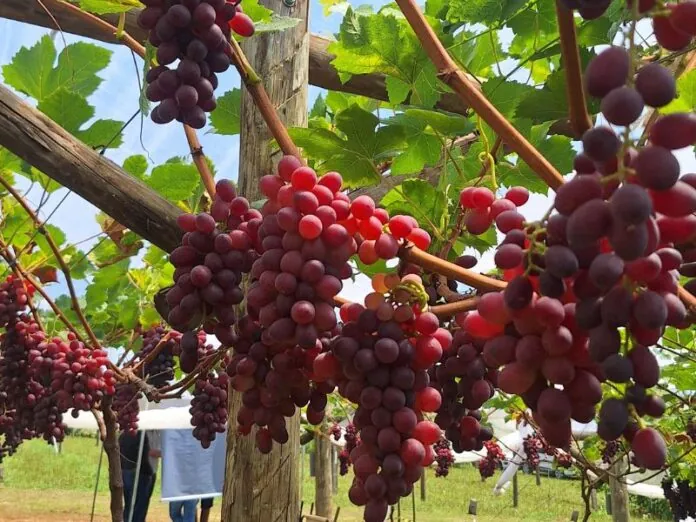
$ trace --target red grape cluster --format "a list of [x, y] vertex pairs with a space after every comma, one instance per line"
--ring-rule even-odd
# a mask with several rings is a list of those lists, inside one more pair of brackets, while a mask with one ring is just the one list
[[30, 299], [34, 291], [34, 288], [20, 279], [16, 278], [10, 274], [0, 285], [0, 327], [5, 328], [12, 324], [22, 314], [26, 311]]
[[432, 446], [435, 454], [435, 461], [437, 465], [435, 472], [435, 477], [444, 477], [448, 476], [450, 467], [454, 464], [454, 455], [451, 448], [449, 440], [443, 437], [442, 437]]
[[662, 481], [662, 486], [665, 498], [669, 503], [674, 519], [678, 521], [696, 517], [696, 488], [687, 480], [675, 480], [671, 477], [667, 477]]
[[73, 333], [69, 333], [66, 341], [59, 338], [44, 339], [29, 351], [30, 377], [52, 391], [57, 404], [64, 410], [71, 408], [87, 412], [99, 403], [104, 395], [113, 395], [115, 391], [115, 379], [112, 371], [105, 368], [108, 363], [108, 355], [105, 351], [98, 349], [93, 350], [85, 347], [83, 343], [77, 340]]
[[341, 429], [338, 423], [333, 423], [331, 427], [329, 428], [328, 433], [331, 437], [332, 436], [335, 441], [339, 441], [341, 436]]
[[191, 331], [185, 332], [179, 339], [178, 347], [180, 367], [183, 372], [190, 373], [194, 371], [199, 361], [213, 350], [212, 346], [207, 344], [207, 336], [205, 330], [199, 330], [195, 332]]
[[388, 294], [374, 292], [366, 297], [364, 306], [354, 303], [341, 307], [341, 316], [345, 322], [340, 335], [332, 340], [332, 354], [341, 366], [336, 370], [339, 392], [351, 402], [358, 404], [353, 422], [360, 431], [360, 443], [350, 454], [355, 476], [348, 496], [354, 504], [365, 507], [365, 521], [383, 521], [389, 505], [411, 492], [413, 483], [420, 478], [424, 466], [430, 465], [435, 457], [431, 445], [441, 438], [441, 431], [435, 423], [423, 419], [423, 413], [437, 411], [441, 402], [440, 394], [429, 386], [428, 368], [438, 361], [451, 342], [450, 334], [439, 327], [439, 320], [432, 313], [420, 311], [420, 306], [427, 298], [420, 277], [411, 274], [403, 278], [381, 277], [378, 282], [387, 286]]
[[[464, 223], [468, 233], [478, 235], [485, 233], [494, 223], [504, 234], [513, 228], [518, 228], [524, 221], [524, 217], [516, 209], [525, 204], [529, 198], [529, 191], [523, 187], [513, 187], [509, 189], [503, 198], [497, 199], [494, 193], [489, 188], [470, 186], [460, 192], [460, 204], [466, 212]], [[463, 260], [470, 262], [470, 255]]]
[[138, 430], [139, 404], [138, 400], [142, 397], [142, 393], [139, 392], [135, 384], [129, 383], [118, 383], [115, 388], [115, 392], [112, 404], [112, 408], [116, 413], [120, 431], [135, 435]]
[[491, 440], [492, 430], [480, 424], [481, 416], [479, 409], [494, 394], [494, 386], [497, 381], [497, 365], [489, 368], [489, 361], [483, 353], [485, 345], [483, 341], [477, 340], [470, 336], [462, 328], [455, 331], [450, 348], [444, 352], [440, 363], [431, 370], [433, 386], [441, 392], [442, 402], [434, 421], [441, 427], [452, 444], [454, 451], [458, 453], [465, 451], [482, 450], [485, 441]]
[[249, 434], [254, 425], [260, 428], [256, 434], [256, 445], [262, 453], [271, 452], [273, 441], [283, 444], [289, 440], [285, 418], [294, 415], [296, 408], [307, 406], [307, 420], [316, 426], [323, 420], [328, 394], [336, 388], [330, 380], [312, 381], [315, 361], [323, 350], [328, 350], [328, 344], [316, 339], [313, 349], [306, 349], [296, 346], [290, 348], [265, 343], [260, 325], [245, 315], [237, 325], [239, 339], [234, 346], [234, 354], [227, 367], [233, 389], [242, 393], [242, 404], [237, 417], [238, 431], [243, 434]]
[[222, 345], [229, 345], [234, 339], [232, 328], [236, 318], [233, 308], [245, 298], [240, 286], [243, 273], [249, 272], [256, 257], [257, 235], [261, 222], [261, 214], [256, 210], [250, 209], [247, 199], [237, 196], [233, 183], [227, 180], [220, 180], [216, 186], [216, 194], [210, 213], [201, 213], [197, 215], [183, 214], [177, 220], [180, 228], [185, 232], [181, 245], [171, 253], [170, 260], [176, 268], [174, 275], [175, 284], [166, 295], [167, 302], [171, 308], [168, 315], [168, 322], [179, 331], [193, 330], [203, 324], [206, 331], [215, 334]]
[[402, 215], [396, 215], [390, 218], [386, 210], [379, 208], [375, 208], [373, 200], [367, 196], [358, 196], [351, 206], [351, 213], [345, 221], [346, 228], [359, 238], [358, 256], [361, 262], [367, 265], [375, 264], [379, 259], [390, 260], [397, 256], [400, 245], [399, 241], [407, 241], [423, 250], [427, 250], [431, 242], [428, 232], [420, 228], [417, 221], [410, 216]]
[[[138, 355], [140, 359], [144, 359], [163, 342], [165, 344], [159, 350], [155, 358], [146, 364], [144, 368], [144, 372], [147, 377], [148, 383], [156, 387], [160, 387], [164, 386], [174, 378], [175, 355], [180, 355], [180, 349], [179, 342], [182, 335], [178, 332], [169, 330], [165, 327], [160, 325], [149, 329], [142, 334], [143, 342], [143, 346]], [[169, 337], [163, 341], [165, 336]]]
[[228, 413], [227, 409], [228, 403], [228, 377], [227, 373], [210, 370], [204, 374], [200, 374], [196, 379], [189, 411], [191, 415], [191, 425], [194, 426], [193, 436], [200, 441], [203, 448], [208, 448], [218, 433], [223, 433], [226, 428]]
[[526, 462], [530, 470], [534, 470], [538, 467], [539, 461], [539, 451], [543, 449], [543, 446], [540, 439], [537, 434], [527, 435], [523, 441], [523, 448], [526, 458]]
[[344, 437], [345, 445], [339, 454], [340, 468], [340, 473], [342, 476], [347, 474], [351, 463], [350, 456], [351, 452], [357, 447], [360, 442], [357, 429], [353, 423], [349, 423], [346, 427]]
[[[146, 76], [147, 83], [146, 96], [151, 102], [160, 102], [151, 115], [153, 122], [163, 124], [177, 120], [198, 129], [206, 124], [206, 112], [210, 112], [216, 108], [214, 92], [218, 85], [217, 74], [225, 71], [231, 66], [230, 29], [243, 36], [251, 36], [254, 30], [253, 21], [241, 9], [237, 1], [215, 0], [143, 0], [146, 7], [137, 18], [140, 27], [149, 31], [149, 41], [157, 50], [156, 57], [159, 65], [149, 70]], [[176, 69], [168, 67], [178, 60]]]
[[617, 440], [614, 440], [606, 442], [602, 450], [602, 462], [609, 465], [613, 463], [616, 456], [621, 447], [621, 443]]
[[498, 466], [504, 459], [504, 454], [500, 446], [495, 441], [486, 441], [484, 444], [486, 451], [486, 456], [478, 462], [478, 466], [481, 477], [484, 479], [491, 477], [494, 473]]

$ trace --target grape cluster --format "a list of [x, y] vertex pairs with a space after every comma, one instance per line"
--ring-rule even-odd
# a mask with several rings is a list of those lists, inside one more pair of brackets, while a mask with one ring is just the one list
[[200, 374], [196, 379], [189, 411], [191, 415], [191, 425], [194, 426], [193, 436], [200, 441], [203, 448], [208, 448], [218, 433], [223, 433], [226, 428], [228, 413], [227, 409], [228, 403], [228, 377], [227, 373], [210, 370], [204, 374]]
[[696, 517], [696, 488], [686, 480], [678, 480], [668, 477], [663, 480], [662, 486], [665, 498], [669, 503], [675, 521], [678, 521]]
[[105, 368], [108, 363], [108, 354], [100, 349], [91, 350], [78, 341], [73, 333], [69, 333], [66, 341], [59, 338], [44, 339], [29, 351], [30, 377], [50, 390], [56, 403], [65, 411], [70, 408], [87, 412], [98, 404], [105, 395], [113, 395], [115, 391], [115, 379], [112, 371]]
[[340, 473], [342, 476], [347, 474], [351, 463], [350, 456], [351, 452], [355, 449], [360, 442], [357, 429], [353, 423], [349, 423], [346, 427], [344, 437], [345, 445], [339, 454], [340, 469]]
[[[525, 204], [529, 198], [529, 191], [523, 187], [513, 187], [509, 189], [503, 198], [497, 199], [494, 193], [489, 188], [470, 186], [460, 192], [460, 204], [466, 212], [464, 223], [466, 229], [470, 234], [477, 235], [483, 234], [495, 223], [499, 230], [505, 233], [513, 228], [519, 228], [518, 224], [524, 223], [524, 217], [516, 209]], [[472, 256], [468, 256], [461, 260], [469, 264]], [[463, 268], [471, 268], [469, 265]]]
[[486, 449], [486, 456], [478, 462], [478, 466], [481, 477], [484, 479], [491, 477], [494, 473], [498, 466], [504, 459], [504, 454], [501, 447], [495, 441], [486, 441], [484, 445]]
[[333, 423], [331, 427], [329, 428], [328, 433], [331, 437], [332, 436], [335, 441], [339, 441], [341, 436], [341, 429], [338, 423]]
[[365, 306], [354, 303], [341, 307], [341, 317], [345, 321], [340, 335], [333, 339], [331, 346], [333, 356], [340, 365], [336, 372], [339, 394], [358, 405], [353, 420], [360, 433], [360, 443], [350, 454], [355, 477], [348, 496], [354, 504], [365, 507], [365, 521], [383, 521], [389, 507], [411, 491], [414, 482], [420, 478], [424, 466], [429, 466], [436, 458], [431, 446], [441, 438], [441, 431], [435, 423], [423, 419], [423, 413], [436, 411], [440, 407], [441, 397], [437, 390], [429, 386], [428, 368], [438, 361], [451, 342], [450, 334], [439, 326], [439, 320], [431, 313], [421, 311], [421, 306], [428, 299], [419, 276], [411, 274], [403, 277], [383, 276], [372, 281], [376, 291], [365, 297]]
[[621, 447], [620, 442], [616, 440], [612, 440], [605, 443], [605, 444], [602, 450], [602, 462], [609, 465], [613, 463], [616, 456]]
[[166, 295], [167, 303], [171, 308], [168, 315], [168, 323], [182, 332], [194, 330], [203, 324], [206, 331], [214, 334], [224, 346], [234, 341], [232, 327], [236, 319], [234, 307], [245, 298], [240, 286], [242, 274], [249, 272], [256, 257], [257, 233], [262, 221], [259, 211], [250, 208], [247, 199], [237, 196], [233, 183], [222, 179], [216, 186], [216, 194], [210, 213], [201, 213], [197, 215], [183, 214], [177, 220], [179, 227], [185, 232], [180, 246], [171, 253], [170, 260], [175, 267], [174, 278], [175, 284]]
[[435, 472], [435, 477], [446, 477], [449, 473], [449, 469], [454, 463], [454, 455], [451, 449], [450, 441], [443, 437], [442, 437], [432, 446], [435, 454], [435, 461], [437, 465]]
[[120, 431], [135, 435], [138, 430], [139, 404], [138, 400], [142, 397], [142, 393], [139, 392], [135, 384], [129, 383], [118, 383], [115, 388], [115, 392], [112, 404], [112, 408], [116, 414]]
[[[178, 332], [169, 330], [165, 327], [160, 325], [149, 329], [142, 334], [143, 342], [143, 346], [139, 354], [139, 359], [144, 359], [163, 342], [164, 344], [159, 350], [155, 358], [146, 364], [144, 368], [144, 372], [148, 379], [149, 384], [158, 387], [164, 386], [174, 378], [175, 355], [180, 355], [180, 349], [179, 342], [182, 335]], [[167, 339], [163, 341], [166, 335]]]
[[[149, 31], [149, 42], [157, 49], [156, 56], [159, 65], [150, 69], [146, 76], [147, 87], [146, 94], [149, 101], [161, 103], [152, 111], [151, 118], [156, 123], [163, 124], [177, 120], [199, 130], [206, 124], [206, 112], [212, 112], [216, 107], [214, 92], [218, 85], [218, 74], [226, 71], [231, 66], [230, 29], [243, 36], [252, 36], [254, 29], [252, 20], [242, 12], [238, 2], [222, 0], [143, 0], [146, 7], [137, 18], [140, 27]], [[176, 68], [169, 68], [178, 61]]]
[[529, 469], [536, 470], [539, 464], [539, 453], [543, 448], [541, 441], [537, 434], [532, 434], [525, 437], [523, 441], [523, 449]]
[[264, 342], [261, 326], [248, 316], [244, 316], [237, 325], [239, 340], [234, 346], [234, 354], [227, 367], [227, 372], [231, 379], [230, 383], [233, 389], [242, 393], [242, 404], [237, 417], [238, 431], [242, 434], [249, 434], [254, 425], [260, 428], [256, 434], [256, 445], [262, 453], [271, 452], [273, 441], [283, 444], [289, 439], [285, 419], [293, 416], [297, 408], [307, 406], [307, 420], [317, 426], [323, 419], [328, 395], [336, 388], [331, 381], [313, 382], [309, 379], [313, 375], [315, 361], [321, 353], [328, 353], [328, 339], [316, 340], [313, 348], [307, 350], [297, 346], [290, 348], [278, 347]]
[[457, 329], [454, 334], [450, 348], [444, 352], [441, 361], [430, 371], [432, 378], [432, 386], [441, 392], [442, 401], [434, 421], [443, 429], [455, 452], [481, 450], [485, 442], [491, 439], [492, 431], [487, 427], [480, 425], [481, 415], [479, 409], [494, 394], [494, 386], [497, 381], [497, 369], [490, 369], [483, 354], [484, 343], [471, 337], [462, 329]]
[[190, 373], [194, 371], [200, 360], [210, 353], [213, 349], [212, 345], [207, 344], [207, 335], [204, 329], [196, 331], [189, 331], [184, 333], [180, 338], [178, 345], [180, 367], [183, 372]]
[[30, 298], [34, 291], [33, 287], [27, 284], [11, 275], [0, 283], [0, 327], [5, 328], [12, 324], [22, 314], [26, 311]]

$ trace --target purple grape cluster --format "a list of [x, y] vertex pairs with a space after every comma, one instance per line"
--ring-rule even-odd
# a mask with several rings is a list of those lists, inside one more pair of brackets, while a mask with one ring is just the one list
[[210, 371], [196, 379], [191, 404], [190, 411], [194, 437], [200, 441], [203, 448], [208, 448], [218, 433], [223, 433], [226, 427], [228, 414], [227, 410], [228, 402], [228, 375], [223, 372]]
[[138, 419], [140, 410], [138, 401], [142, 396], [135, 385], [131, 383], [121, 383], [116, 385], [116, 388], [112, 404], [112, 408], [116, 413], [120, 431], [134, 435], [138, 430]]
[[[151, 117], [155, 123], [164, 124], [177, 120], [199, 130], [206, 124], [206, 113], [214, 110], [217, 106], [213, 91], [218, 87], [218, 74], [226, 71], [231, 65], [231, 54], [229, 43], [231, 24], [236, 28], [250, 25], [253, 34], [253, 24], [247, 16], [239, 11], [238, 2], [227, 2], [223, 0], [143, 0], [146, 7], [138, 16], [138, 25], [149, 32], [149, 41], [157, 50], [156, 57], [159, 65], [149, 70], [146, 76], [147, 85], [146, 94], [149, 101], [161, 103], [152, 111]], [[176, 68], [169, 68], [178, 60]]]
[[147, 377], [148, 383], [156, 387], [162, 387], [169, 383], [174, 377], [175, 355], [180, 355], [180, 349], [179, 342], [181, 338], [181, 333], [174, 331], [170, 331], [165, 326], [160, 325], [149, 329], [142, 334], [143, 342], [143, 346], [139, 354], [139, 359], [145, 359], [159, 344], [166, 335], [170, 335], [164, 345], [159, 351], [155, 358], [146, 364], [144, 368], [144, 372]]

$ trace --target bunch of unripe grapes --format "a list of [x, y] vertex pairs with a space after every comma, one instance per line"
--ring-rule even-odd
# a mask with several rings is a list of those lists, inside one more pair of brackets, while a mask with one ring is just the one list
[[216, 185], [216, 194], [210, 212], [202, 212], [196, 215], [183, 214], [176, 220], [183, 233], [182, 244], [171, 253], [170, 260], [175, 267], [174, 277], [175, 285], [167, 292], [166, 299], [169, 306], [168, 322], [178, 330], [185, 332], [196, 329], [202, 324], [209, 333], [214, 333], [222, 345], [229, 345], [234, 339], [232, 328], [236, 318], [234, 307], [245, 298], [240, 286], [243, 273], [248, 273], [256, 257], [257, 232], [262, 222], [261, 215], [256, 209], [250, 209], [247, 199], [237, 196], [233, 183], [227, 180], [221, 180]]
[[486, 451], [486, 456], [478, 462], [478, 466], [480, 474], [483, 479], [489, 478], [493, 475], [499, 464], [504, 458], [504, 453], [498, 444], [493, 441], [486, 441], [484, 444]]
[[435, 454], [435, 461], [437, 465], [435, 472], [435, 477], [445, 477], [449, 475], [449, 470], [454, 463], [454, 455], [451, 448], [450, 443], [446, 438], [442, 437], [433, 446], [433, 450]]
[[174, 378], [175, 355], [179, 355], [180, 350], [179, 343], [181, 336], [179, 332], [169, 330], [160, 325], [149, 329], [142, 334], [143, 340], [143, 346], [139, 354], [139, 359], [145, 359], [160, 343], [165, 336], [169, 336], [164, 345], [159, 351], [155, 358], [145, 365], [144, 372], [147, 377], [148, 383], [156, 387], [160, 387], [165, 385]]
[[228, 405], [228, 373], [211, 370], [203, 374], [199, 375], [196, 379], [189, 411], [191, 415], [191, 425], [194, 426], [193, 436], [200, 441], [203, 448], [208, 448], [218, 433], [225, 433], [228, 415], [227, 409]]
[[360, 443], [350, 454], [355, 476], [348, 496], [353, 503], [365, 507], [365, 521], [383, 521], [389, 505], [396, 503], [399, 498], [410, 493], [414, 482], [420, 478], [423, 468], [434, 461], [435, 455], [431, 446], [442, 436], [439, 427], [422, 416], [427, 412], [434, 412], [440, 407], [441, 399], [437, 391], [429, 386], [428, 368], [438, 361], [451, 344], [451, 335], [439, 326], [439, 319], [431, 313], [422, 311], [422, 303], [427, 302], [427, 295], [418, 276], [411, 274], [402, 277], [381, 275], [372, 285], [377, 290], [365, 297], [365, 306], [355, 303], [342, 306], [340, 315], [345, 322], [339, 336], [333, 339], [331, 347], [333, 356], [340, 365], [335, 374], [340, 395], [357, 404], [353, 422], [360, 431]]
[[88, 411], [97, 405], [105, 395], [113, 395], [115, 391], [115, 378], [112, 371], [107, 369], [108, 355], [104, 350], [87, 348], [71, 331], [65, 340], [56, 337], [43, 339], [29, 353], [29, 360], [32, 378], [50, 389], [58, 405], [64, 410], [71, 408], [78, 410]]
[[118, 383], [115, 387], [115, 392], [112, 404], [112, 408], [116, 414], [120, 432], [125, 432], [131, 435], [135, 435], [138, 430], [139, 404], [138, 400], [143, 396], [134, 383]]
[[[206, 112], [210, 112], [216, 108], [214, 92], [218, 85], [217, 74], [224, 72], [230, 67], [232, 54], [229, 45], [230, 29], [243, 36], [252, 36], [254, 29], [253, 23], [237, 3], [224, 0], [143, 0], [146, 7], [138, 16], [138, 24], [144, 29], [149, 31], [149, 41], [157, 50], [156, 57], [159, 65], [149, 70], [146, 76], [147, 87], [146, 94], [149, 101], [161, 103], [151, 112], [152, 121], [163, 124], [176, 120], [198, 129], [206, 124]], [[176, 70], [170, 68], [178, 59]]]

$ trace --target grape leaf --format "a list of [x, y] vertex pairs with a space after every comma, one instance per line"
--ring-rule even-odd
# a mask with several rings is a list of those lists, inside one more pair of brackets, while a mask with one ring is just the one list
[[241, 92], [237, 87], [217, 98], [217, 108], [210, 114], [210, 123], [215, 134], [226, 135], [232, 135], [239, 134], [240, 130]]
[[691, 112], [696, 110], [696, 69], [686, 73], [677, 79], [677, 87], [678, 97], [666, 106], [660, 109], [660, 113], [668, 114], [678, 112]]
[[139, 179], [143, 179], [147, 170], [148, 165], [145, 156], [141, 155], [133, 155], [125, 159], [123, 165], [123, 169], [130, 174]]
[[447, 19], [452, 22], [470, 22], [488, 24], [492, 24], [503, 21], [524, 4], [524, 0], [451, 0], [447, 15]]
[[346, 187], [351, 188], [378, 183], [382, 179], [376, 163], [388, 159], [404, 145], [403, 129], [399, 126], [392, 126], [377, 128], [379, 121], [375, 115], [361, 108], [356, 104], [336, 114], [335, 119], [336, 128], [342, 133], [345, 138], [329, 130], [321, 129], [291, 128], [289, 133], [298, 146], [302, 147], [309, 156], [321, 160], [316, 164], [320, 172], [335, 170], [341, 173]]
[[56, 56], [55, 47], [51, 38], [47, 35], [41, 38], [32, 48], [22, 47], [14, 56], [11, 63], [3, 66], [3, 74], [5, 83], [17, 90], [40, 101], [46, 96], [51, 94], [55, 88], [51, 88], [51, 74]]
[[518, 108], [521, 102], [536, 91], [534, 88], [528, 85], [514, 81], [504, 81], [499, 78], [494, 78], [485, 82], [482, 87], [482, 91], [491, 102], [502, 114], [508, 118], [512, 118], [516, 116]]
[[426, 132], [427, 123], [421, 119], [405, 114], [400, 114], [388, 121], [398, 124], [403, 127], [405, 138], [408, 144], [405, 150], [394, 159], [391, 168], [391, 174], [395, 175], [404, 174], [414, 174], [419, 172], [427, 165], [433, 165], [440, 159], [442, 143], [438, 137], [431, 132]]
[[90, 106], [84, 97], [63, 87], [61, 87], [53, 92], [50, 96], [43, 98], [39, 103], [37, 108], [69, 132], [74, 133], [79, 130], [81, 125], [94, 116], [94, 108]]
[[493, 32], [478, 34], [464, 31], [456, 35], [454, 44], [450, 47], [452, 55], [457, 59], [467, 72], [475, 76], [490, 76], [492, 73], [492, 66], [497, 64], [504, 59], [506, 55], [502, 48], [498, 34]]
[[68, 45], [63, 49], [58, 57], [58, 62], [56, 67], [50, 71], [46, 88], [49, 93], [61, 87], [65, 87], [82, 96], [87, 97], [94, 93], [103, 80], [97, 74], [109, 65], [112, 53], [107, 49], [93, 44], [81, 42]]
[[135, 8], [142, 8], [143, 6], [139, 0], [79, 0], [80, 7], [84, 10], [92, 13], [99, 14], [124, 13]]
[[122, 130], [123, 122], [105, 119], [96, 120], [88, 129], [75, 131], [73, 134], [79, 139], [89, 146], [100, 149], [105, 147], [110, 148], [117, 148], [123, 143], [122, 134]]
[[194, 166], [190, 164], [176, 163], [165, 163], [154, 168], [149, 176], [144, 179], [145, 183], [167, 199], [176, 202], [187, 199], [194, 192], [199, 183], [198, 172]]

